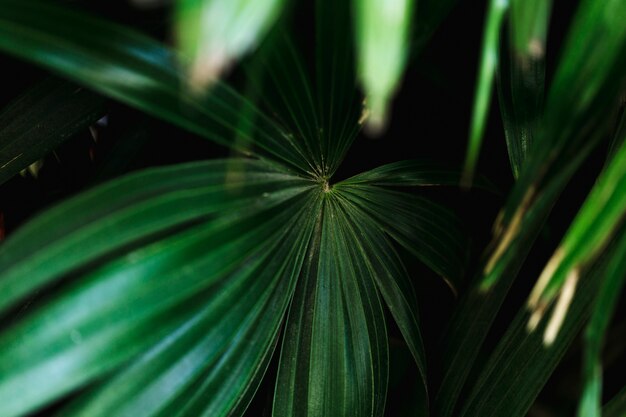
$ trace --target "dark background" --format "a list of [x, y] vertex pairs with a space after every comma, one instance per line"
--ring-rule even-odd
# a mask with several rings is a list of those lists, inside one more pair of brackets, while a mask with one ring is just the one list
[[[337, 175], [339, 179], [388, 162], [411, 158], [424, 159], [451, 167], [461, 167], [465, 154], [486, 2], [461, 0], [421, 52], [412, 58], [401, 88], [393, 104], [392, 117], [387, 132], [376, 140], [359, 135]], [[35, 213], [59, 200], [104, 180], [144, 167], [194, 160], [228, 156], [228, 150], [113, 101], [108, 101], [108, 125], [97, 127], [97, 141], [88, 129], [76, 135], [46, 158], [38, 177], [17, 176], [0, 187], [0, 224], [7, 235]], [[490, 238], [491, 224], [513, 183], [498, 107], [493, 100], [478, 170], [501, 190], [500, 194], [484, 192], [462, 192], [455, 189], [427, 191], [427, 195], [454, 208], [462, 219], [471, 239], [467, 283], [471, 281], [473, 270]], [[555, 208], [542, 236], [537, 241], [487, 341], [487, 346], [493, 346], [522, 304], [536, 278], [557, 244], [591, 185], [604, 159], [605, 147], [600, 147], [576, 176]], [[454, 296], [438, 277], [422, 265], [405, 256], [420, 299], [423, 334], [429, 359], [429, 376], [435, 385], [438, 380], [438, 343], [455, 303]], [[528, 415], [537, 417], [571, 415], [576, 405], [579, 391], [581, 352], [578, 340], [567, 354]], [[77, 5], [110, 19], [133, 26], [167, 42], [172, 38], [169, 32], [170, 16], [168, 7], [141, 10], [121, 1], [74, 1]], [[416, 370], [398, 332], [390, 323], [392, 368], [388, 404], [388, 415], [403, 415]], [[42, 71], [0, 54], [4, 74], [0, 96], [0, 104], [5, 105], [46, 74]], [[577, 2], [557, 0], [554, 4], [548, 44], [547, 80], [548, 86], [558, 59], [558, 53]], [[616, 324], [609, 337], [615, 340], [613, 351], [607, 353], [605, 394], [608, 399], [620, 388], [621, 380], [616, 370], [626, 363], [623, 357], [626, 330]], [[295, 2], [292, 11], [293, 25], [305, 59], [310, 59], [313, 26], [310, 2]], [[275, 362], [248, 413], [252, 416], [262, 415], [272, 396]], [[242, 75], [236, 69], [230, 78], [236, 84], [241, 81]]]

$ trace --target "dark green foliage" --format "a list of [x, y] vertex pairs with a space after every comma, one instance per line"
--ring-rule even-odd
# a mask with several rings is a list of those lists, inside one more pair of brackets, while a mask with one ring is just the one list
[[[230, 80], [198, 79], [186, 62], [208, 58], [195, 49], [201, 38], [196, 14], [177, 13], [178, 31], [188, 31], [177, 51], [133, 29], [59, 2], [36, 0], [0, 0], [0, 50], [69, 80], [50, 78], [24, 92], [0, 114], [0, 184], [106, 114], [105, 99], [116, 101], [229, 149], [239, 156], [139, 170], [76, 194], [33, 217], [0, 244], [0, 416], [15, 417], [41, 412], [62, 416], [242, 416], [264, 385], [274, 387], [263, 409], [275, 416], [382, 416], [409, 407], [414, 415], [523, 417], [579, 334], [584, 331], [584, 367], [579, 416], [622, 416], [624, 391], [602, 409], [602, 347], [625, 280], [626, 154], [623, 111], [626, 71], [626, 2], [581, 0], [549, 83], [545, 79], [547, 38], [552, 2], [492, 0], [488, 6], [465, 171], [439, 168], [433, 161], [394, 161], [338, 181], [337, 173], [370, 113], [366, 99], [376, 94], [386, 105], [399, 86], [413, 38], [413, 51], [422, 50], [455, 1], [397, 4], [418, 17], [385, 28], [386, 43], [376, 45], [367, 29], [375, 22], [375, 2], [318, 0], [310, 9], [315, 11], [314, 62], [307, 63], [298, 40], [286, 32], [290, 17], [280, 2], [267, 2], [267, 17], [249, 27], [250, 42], [230, 49], [228, 57], [252, 56]], [[433, 198], [433, 189], [456, 193], [461, 179], [489, 192], [496, 189], [488, 179], [474, 175], [495, 79], [514, 182], [493, 227], [493, 239], [481, 259], [468, 259], [483, 248], [470, 248], [467, 227], [454, 211]], [[571, 179], [610, 136], [609, 155], [582, 207], [573, 207], [562, 241], [539, 277], [517, 277]], [[406, 253], [441, 277], [457, 298], [450, 319], [422, 317]], [[395, 342], [415, 362], [406, 404], [389, 404], [389, 390], [399, 383], [393, 372]], [[441, 363], [432, 362], [424, 336], [424, 321], [441, 323]], [[396, 56], [380, 91], [372, 92], [369, 66], [389, 53]], [[514, 306], [504, 330], [493, 328], [512, 287], [526, 303]], [[235, 11], [263, 10], [263, 3], [229, 2]], [[139, 123], [129, 126], [127, 135], [151, 143]], [[214, 0], [179, 3], [200, 11]], [[106, 177], [118, 169], [114, 161], [95, 178]], [[233, 24], [245, 22], [245, 14], [232, 14]], [[282, 16], [277, 28], [265, 37], [277, 16]], [[357, 80], [364, 85], [366, 101], [359, 95]], [[246, 95], [235, 89], [242, 76]], [[235, 62], [220, 62], [220, 73]]]

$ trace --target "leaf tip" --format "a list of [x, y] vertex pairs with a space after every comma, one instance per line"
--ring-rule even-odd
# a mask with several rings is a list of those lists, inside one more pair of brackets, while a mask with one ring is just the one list
[[386, 97], [379, 95], [371, 94], [363, 103], [363, 110], [358, 122], [359, 124], [364, 126], [364, 131], [369, 137], [376, 138], [381, 136], [387, 128], [389, 116], [389, 105]]

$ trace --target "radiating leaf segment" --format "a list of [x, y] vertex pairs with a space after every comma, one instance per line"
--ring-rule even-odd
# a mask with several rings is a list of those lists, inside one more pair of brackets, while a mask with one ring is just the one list
[[[314, 97], [302, 72], [283, 80], [275, 105], [287, 110], [279, 124], [220, 81], [206, 98], [188, 92], [168, 49], [136, 33], [47, 2], [3, 0], [0, 10], [0, 48], [213, 141], [230, 146], [233, 132], [245, 140], [234, 144], [253, 158], [192, 163], [143, 171], [109, 182], [52, 208], [19, 230], [0, 249], [0, 314], [7, 317], [26, 302], [28, 307], [0, 331], [0, 400], [4, 417], [22, 416], [71, 393], [77, 393], [60, 410], [62, 416], [214, 416], [241, 415], [261, 382], [284, 325], [273, 410], [275, 416], [381, 416], [385, 408], [388, 367], [388, 338], [383, 305], [388, 307], [421, 370], [420, 408], [427, 409], [425, 360], [419, 328], [417, 302], [410, 279], [392, 243], [403, 245], [454, 286], [463, 274], [465, 243], [457, 217], [438, 204], [392, 188], [456, 184], [458, 177], [407, 162], [384, 166], [333, 185], [331, 179], [359, 130], [354, 81], [346, 55], [320, 57], [331, 64], [316, 79], [320, 91], [332, 93], [304, 103], [292, 100], [294, 91], [306, 91], [301, 97]], [[340, 49], [345, 20], [338, 19], [335, 32], [326, 32]], [[241, 114], [248, 115], [254, 124], [241, 123]]]

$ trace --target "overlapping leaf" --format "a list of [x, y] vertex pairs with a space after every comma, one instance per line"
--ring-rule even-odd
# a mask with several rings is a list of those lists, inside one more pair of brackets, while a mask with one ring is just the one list
[[509, 4], [507, 0], [491, 0], [488, 7], [482, 45], [482, 49], [479, 67], [477, 74], [476, 90], [473, 107], [468, 146], [462, 181], [465, 186], [471, 185], [483, 138], [492, 93], [493, 81], [499, 54], [498, 42], [501, 25]]
[[[280, 242], [290, 236], [289, 250], [299, 247], [298, 236], [306, 242], [306, 221], [292, 233], [290, 229], [308, 206], [310, 182], [289, 191], [289, 180], [282, 179], [280, 190], [262, 187], [263, 182], [276, 186], [279, 179], [268, 179], [276, 173], [250, 162], [253, 173], [244, 173], [251, 181], [248, 192], [236, 198], [238, 184], [224, 185], [224, 162], [161, 169], [116, 181], [60, 206], [31, 224], [2, 247], [3, 263], [7, 264], [0, 278], [8, 297], [2, 301], [5, 307], [18, 300], [26, 292], [63, 278], [47, 295], [34, 299], [18, 321], [9, 321], [0, 338], [2, 376], [0, 386], [3, 410], [8, 415], [19, 415], [111, 371], [169, 335], [199, 314], [214, 322], [220, 309], [206, 311], [202, 309], [209, 300], [222, 292], [225, 297], [261, 268], [269, 274], [266, 297], [278, 297], [272, 308], [286, 307], [292, 278], [278, 285], [280, 277], [297, 274], [300, 255], [296, 254], [271, 265], [266, 265]], [[265, 340], [258, 352], [233, 354], [233, 363], [242, 360], [252, 361], [243, 373], [259, 367], [276, 335], [281, 317], [274, 318], [247, 337]], [[33, 240], [31, 233], [59, 223], [59, 216], [90, 211], [94, 214], [84, 216], [73, 223], [65, 219], [40, 240]], [[241, 308], [250, 308], [252, 323], [267, 307], [266, 300], [255, 298]], [[126, 191], [116, 204], [106, 205], [113, 195], [134, 182], [132, 190], [138, 191], [137, 183], [144, 185], [144, 197]], [[138, 216], [129, 224], [132, 233], [122, 236], [115, 232], [124, 230], [124, 217], [128, 214]], [[79, 280], [68, 279], [66, 273], [79, 267], [88, 269]], [[58, 249], [73, 240], [72, 257], [64, 256]], [[41, 278], [21, 287], [27, 272]], [[236, 381], [246, 389], [250, 378], [242, 377]], [[194, 221], [199, 224], [186, 230], [182, 227]], [[235, 352], [242, 347], [235, 343], [230, 348]], [[49, 262], [35, 262], [38, 255]], [[229, 394], [235, 402], [238, 391]], [[214, 302], [223, 309], [223, 300]], [[176, 188], [167, 192], [167, 184]], [[25, 264], [21, 259], [34, 259]], [[172, 203], [183, 209], [176, 211]], [[18, 274], [15, 267], [25, 269]]]
[[443, 382], [436, 400], [437, 408], [444, 417], [450, 415], [489, 328], [532, 244], [556, 200], [572, 175], [606, 133], [611, 113], [615, 107], [624, 84], [626, 57], [626, 28], [623, 24], [626, 14], [626, 5], [619, 1], [600, 2], [583, 1], [573, 25], [548, 96], [539, 135], [523, 171], [494, 227], [494, 243], [481, 275], [482, 288], [468, 293], [461, 301], [443, 344], [445, 369]]
[[[548, 307], [557, 300], [544, 336], [546, 343], [550, 344], [560, 330], [561, 324], [568, 313], [572, 300], [571, 294], [576, 291], [581, 270], [592, 263], [600, 255], [614, 235], [622, 230], [620, 226], [626, 214], [626, 146], [622, 145], [606, 166], [559, 246], [538, 280], [529, 299], [529, 307], [533, 313], [530, 324], [533, 328], [544, 315]], [[600, 416], [601, 396], [601, 371], [600, 354], [605, 332], [621, 290], [625, 276], [626, 267], [618, 262], [624, 259], [624, 254], [618, 253], [615, 260], [618, 264], [606, 273], [592, 319], [587, 329], [585, 363], [586, 384], [580, 411], [580, 416]]]
[[[482, 369], [476, 383], [472, 385], [468, 398], [463, 404], [462, 409], [459, 415], [464, 417], [489, 415], [494, 416], [520, 417], [525, 415], [547, 380], [574, 339], [580, 332], [590, 314], [599, 290], [599, 283], [605, 275], [614, 276], [618, 271], [622, 272], [626, 253], [626, 239], [622, 238], [608, 249], [598, 263], [581, 272], [580, 288], [573, 296], [570, 312], [565, 318], [561, 331], [550, 346], [546, 348], [541, 331], [530, 333], [527, 330], [528, 313], [522, 309], [517, 315]], [[544, 330], [546, 326], [543, 322], [539, 330]]]
[[[315, 75], [318, 96], [296, 109], [299, 87], [281, 96], [293, 123], [282, 127], [219, 81], [204, 99], [188, 92], [170, 54], [164, 47], [128, 30], [47, 2], [4, 0], [0, 13], [0, 48], [51, 69], [110, 96], [215, 141], [246, 152], [250, 144], [261, 161], [243, 160], [191, 164], [134, 174], [95, 189], [43, 214], [10, 238], [0, 251], [0, 288], [6, 296], [0, 304], [5, 320], [0, 336], [0, 399], [8, 416], [22, 415], [82, 388], [60, 413], [64, 415], [238, 415], [243, 412], [269, 362], [287, 304], [292, 301], [281, 355], [274, 409], [276, 415], [382, 415], [385, 403], [388, 347], [380, 293], [400, 328], [419, 367], [424, 385], [417, 394], [423, 414], [427, 409], [426, 372], [414, 294], [410, 282], [387, 236], [401, 243], [447, 279], [456, 282], [462, 276], [464, 239], [455, 216], [427, 200], [384, 188], [432, 184], [450, 176], [440, 171], [414, 172], [420, 168], [409, 163], [367, 174], [332, 188], [328, 183], [359, 129], [349, 38], [344, 32], [350, 9], [320, 0], [317, 11], [333, 18], [331, 24], [318, 31], [321, 70]], [[311, 125], [304, 128], [296, 124], [314, 107]], [[289, 80], [307, 84], [301, 71]], [[244, 140], [232, 144], [232, 133]]]
[[[285, 196], [298, 193], [311, 186], [311, 182], [284, 174], [261, 163], [243, 160], [231, 170], [227, 161], [202, 162], [138, 173], [99, 187], [47, 212], [21, 229], [3, 246], [0, 255], [0, 288], [4, 295], [0, 301], [0, 311], [5, 310], [35, 288], [49, 284], [63, 275], [106, 256], [132, 247], [165, 232], [172, 231], [206, 219], [225, 210], [260, 207], [275, 201], [270, 195]], [[21, 279], [27, 273], [29, 280]], [[73, 256], [63, 256], [69, 252]]]
[[339, 183], [336, 187], [342, 191], [356, 205], [375, 220], [383, 230], [395, 240], [414, 254], [423, 262], [440, 275], [455, 292], [463, 275], [466, 251], [462, 228], [454, 214], [443, 207], [426, 199], [394, 191], [367, 185], [356, 186], [344, 186]]
[[383, 416], [388, 375], [388, 351], [386, 330], [383, 311], [376, 289], [376, 285], [365, 264], [363, 254], [356, 251], [353, 245], [354, 237], [347, 235], [345, 215], [332, 197], [326, 197], [317, 232], [319, 241], [317, 250], [310, 254], [308, 264], [298, 286], [287, 321], [275, 397], [273, 414], [277, 416], [324, 416], [332, 414], [338, 416]]
[[[543, 315], [547, 307], [558, 297], [562, 300], [562, 295], [566, 286], [576, 287], [576, 281], [581, 269], [594, 261], [604, 249], [615, 233], [619, 232], [621, 224], [626, 215], [626, 146], [622, 145], [600, 176], [562, 241], [537, 281], [529, 300], [529, 306], [533, 312], [535, 320], [539, 320]], [[548, 342], [551, 338], [551, 334], [546, 334]], [[558, 320], [555, 324], [555, 330], [558, 330]]]
[[93, 416], [133, 416], [138, 414], [160, 416], [206, 416], [237, 415], [243, 411], [263, 376], [278, 336], [278, 330], [302, 264], [315, 221], [317, 204], [312, 204], [278, 230], [277, 238], [261, 243], [255, 253], [246, 260], [221, 284], [205, 296], [204, 305], [184, 324], [152, 349], [137, 359], [133, 365], [115, 375], [108, 381], [82, 395], [60, 415]]
[[[244, 136], [246, 145], [255, 144], [255, 149], [241, 145], [241, 151], [280, 161], [296, 171], [309, 165], [301, 143], [296, 141], [275, 123], [259, 112], [241, 96], [223, 83], [214, 83], [210, 94], [205, 96], [194, 94], [185, 88], [185, 77], [176, 64], [174, 54], [160, 44], [134, 31], [52, 3], [33, 0], [2, 0], [0, 11], [0, 49], [45, 67], [94, 90], [175, 124], [194, 133], [226, 146], [242, 144], [231, 140], [234, 134]], [[245, 108], [255, 115], [255, 135], [240, 129], [240, 112]]]

